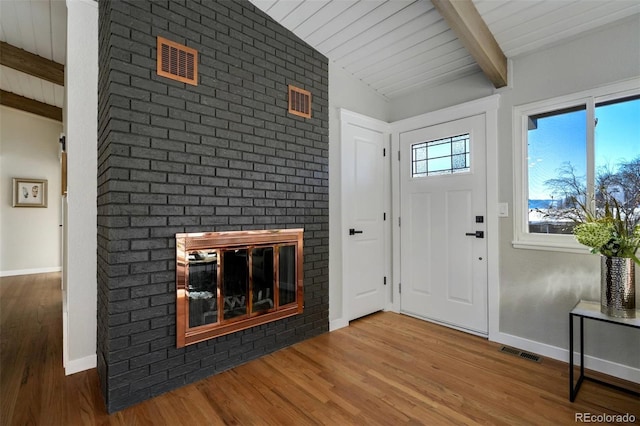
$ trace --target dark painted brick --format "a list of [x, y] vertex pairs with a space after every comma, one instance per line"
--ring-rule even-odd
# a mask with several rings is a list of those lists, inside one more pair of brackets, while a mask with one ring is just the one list
[[201, 218], [207, 217], [211, 216], [215, 214], [215, 207], [203, 206], [188, 206], [184, 208], [184, 214], [189, 215], [194, 215], [201, 216]]
[[185, 364], [185, 360], [183, 355], [179, 355], [171, 358], [166, 359], [166, 358], [160, 361], [152, 363], [149, 367], [150, 367], [150, 373], [152, 374], [163, 371], [167, 370], [171, 370], [184, 364]]
[[108, 324], [105, 325], [112, 326], [116, 326], [124, 324], [128, 324], [130, 320], [130, 316], [128, 311], [120, 314], [113, 314], [109, 315]]
[[153, 261], [158, 259], [154, 255], [159, 251], [154, 249], [151, 253], [151, 258], [149, 262], [145, 262], [135, 263], [130, 265], [130, 272], [133, 274], [138, 274], [145, 273], [162, 271], [166, 270], [166, 262], [162, 261]]
[[146, 261], [150, 258], [147, 252], [138, 252], [122, 253], [118, 252], [116, 253], [109, 253], [108, 258], [109, 262], [115, 264], [122, 263], [141, 262]]
[[[170, 351], [175, 351], [176, 345], [176, 339], [175, 334], [168, 336], [164, 338], [154, 340], [150, 344], [150, 351], [167, 350], [168, 356], [174, 356], [175, 354]], [[167, 327], [168, 331], [171, 331], [171, 329], [175, 328], [175, 321], [168, 324], [171, 327]], [[157, 320], [156, 318], [152, 322]]]
[[[234, 2], [186, 2], [179, 0], [148, 2], [125, 0], [116, 2], [99, 2], [100, 16], [99, 82], [98, 231], [98, 371], [103, 387], [108, 412], [112, 412], [328, 330], [328, 61], [245, 0]], [[305, 226], [305, 311], [301, 315], [181, 349], [175, 347], [175, 233], [288, 227]], [[156, 34], [199, 49], [199, 86], [192, 86], [155, 75]], [[286, 84], [295, 84], [312, 91], [314, 116], [311, 120], [288, 115]]]
[[[155, 362], [161, 361], [166, 359], [167, 357], [166, 351], [155, 351], [147, 354], [136, 357], [130, 358], [130, 368], [134, 369], [148, 365]], [[139, 336], [143, 336], [141, 335], [132, 336], [132, 341]], [[143, 341], [145, 342], [154, 339], [148, 339]], [[154, 332], [147, 333], [142, 333], [149, 335]]]
[[[175, 296], [174, 292], [169, 294], [159, 295], [151, 297], [151, 306], [156, 306], [167, 305], [175, 303]], [[171, 257], [173, 258], [176, 256], [174, 255]]]
[[[242, 207], [242, 206], [246, 207], [253, 206], [255, 201], [249, 198], [230, 198], [228, 201], [228, 205], [231, 206], [238, 206]], [[245, 214], [245, 212], [242, 213]]]
[[167, 215], [181, 215], [185, 213], [185, 207], [181, 206], [150, 206], [150, 215], [158, 215], [162, 216]]
[[131, 299], [124, 301], [114, 301], [109, 304], [109, 314], [117, 314], [125, 312], [129, 312], [135, 309], [140, 309], [149, 306], [149, 300], [146, 298], [142, 298], [138, 299]]
[[166, 182], [167, 178], [166, 173], [132, 170], [130, 174], [132, 180], [136, 181], [155, 182]]
[[130, 298], [130, 294], [129, 289], [115, 289], [117, 290], [112, 290], [110, 291], [108, 296], [110, 301], [114, 302], [122, 300], [127, 300]]
[[163, 105], [170, 107], [184, 109], [185, 107], [185, 100], [179, 99], [172, 97], [154, 93], [155, 94], [148, 94], [145, 92], [152, 102], [156, 104]]
[[147, 275], [128, 275], [121, 277], [114, 277], [109, 280], [112, 288], [116, 288], [131, 287], [148, 283], [149, 279]]
[[190, 364], [186, 364], [173, 368], [168, 371], [169, 378], [182, 377], [190, 373], [197, 371], [201, 369], [200, 364], [201, 366], [201, 361], [197, 361]]
[[128, 348], [116, 351], [109, 353], [109, 358], [111, 362], [116, 362], [132, 358], [141, 355], [148, 353], [149, 349], [148, 345], [149, 344], [145, 343], [140, 345], [128, 347]]
[[201, 220], [201, 225], [206, 226], [208, 226], [225, 225], [229, 223], [229, 218], [227, 217], [207, 216], [209, 217], [202, 217]]
[[168, 203], [172, 205], [181, 205], [185, 206], [190, 205], [199, 205], [199, 200], [198, 196], [176, 195], [170, 195], [168, 198]]
[[[149, 192], [149, 183], [144, 182], [120, 181], [111, 181], [109, 185], [111, 190], [115, 191], [126, 192]], [[147, 162], [147, 160], [140, 160], [144, 162]]]
[[143, 379], [133, 382], [130, 386], [131, 392], [152, 386], [166, 381], [167, 377], [167, 372], [160, 372], [149, 376]]
[[[166, 316], [162, 317], [156, 318], [151, 319], [151, 328], [153, 329], [157, 328], [170, 326], [175, 324], [175, 318], [172, 316]], [[161, 343], [161, 339], [155, 341], [155, 343]], [[171, 340], [174, 342], [175, 338]]]
[[133, 311], [131, 313], [131, 321], [133, 322], [145, 320], [152, 318], [159, 317], [163, 316], [167, 314], [167, 310], [166, 306], [158, 306], [145, 309]]
[[168, 225], [171, 226], [179, 226], [198, 225], [200, 222], [200, 218], [197, 216], [180, 216], [178, 217], [170, 217], [168, 218], [169, 222]]
[[[110, 381], [115, 389], [124, 385], [128, 385], [132, 381], [134, 381], [145, 377], [149, 375], [148, 368], [141, 368], [125, 372], [121, 372], [121, 368], [117, 368], [113, 373], [110, 370]], [[119, 366], [123, 364], [122, 362], [114, 364]]]
[[167, 242], [154, 239], [149, 240], [137, 240], [131, 241], [131, 250], [144, 250], [161, 249], [167, 247]]
[[162, 217], [156, 217], [150, 216], [152, 217], [131, 217], [131, 227], [141, 227], [162, 226], [166, 226], [167, 222], [166, 218]]
[[151, 280], [151, 284], [171, 282], [170, 283], [168, 291], [176, 291], [174, 286], [175, 282], [175, 273], [172, 271], [165, 271], [163, 272], [157, 272], [151, 274]]
[[[151, 228], [150, 233], [151, 237], [156, 238], [163, 238], [161, 237], [173, 238], [176, 233], [185, 231], [183, 227], [163, 227], [161, 228]], [[153, 253], [158, 251], [154, 251]], [[153, 255], [151, 258], [153, 259]], [[180, 207], [183, 208], [185, 207]]]
[[167, 162], [157, 161], [151, 161], [151, 170], [157, 170], [170, 172], [177, 173], [184, 173], [185, 165]]
[[229, 205], [228, 199], [219, 197], [220, 196], [200, 196], [200, 205], [205, 206], [224, 206]]
[[199, 176], [188, 175], [174, 174], [173, 173], [168, 175], [168, 182], [171, 183], [183, 184], [194, 185], [199, 185], [200, 180], [201, 180]]
[[149, 285], [134, 287], [129, 290], [132, 298], [136, 298], [146, 296], [148, 296], [165, 293], [167, 290], [167, 284], [155, 284], [153, 285]]

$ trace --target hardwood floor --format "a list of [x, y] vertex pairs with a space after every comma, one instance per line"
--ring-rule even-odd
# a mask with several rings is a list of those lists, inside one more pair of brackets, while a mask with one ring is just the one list
[[202, 381], [186, 386], [111, 415], [106, 414], [95, 369], [65, 377], [62, 365], [61, 295], [59, 273], [0, 278], [0, 401], [2, 425], [203, 425], [225, 424], [246, 425], [302, 425], [313, 424], [346, 425], [451, 424], [542, 425], [575, 424], [575, 413], [603, 414], [630, 413], [640, 422], [640, 398], [586, 381], [575, 403], [568, 402], [568, 369], [565, 363], [547, 359], [537, 363], [498, 352], [500, 346], [480, 338], [393, 313], [378, 313], [351, 323], [350, 327], [314, 338]]

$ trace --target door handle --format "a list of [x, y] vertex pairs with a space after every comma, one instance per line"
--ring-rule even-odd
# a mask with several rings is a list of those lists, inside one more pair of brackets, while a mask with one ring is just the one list
[[355, 230], [354, 228], [350, 228], [349, 231], [349, 235], [361, 234], [364, 232], [361, 230]]
[[466, 236], [473, 236], [477, 238], [484, 238], [484, 231], [476, 231], [472, 233], [465, 233]]

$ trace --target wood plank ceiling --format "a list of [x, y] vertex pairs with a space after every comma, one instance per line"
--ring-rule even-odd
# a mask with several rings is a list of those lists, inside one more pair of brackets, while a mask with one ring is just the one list
[[64, 0], [1, 0], [0, 5], [0, 104], [19, 109], [62, 122], [64, 101], [64, 66], [66, 55], [66, 8]]
[[[429, 0], [249, 0], [254, 4], [348, 72], [389, 100], [411, 92], [454, 80], [480, 71], [476, 62]], [[640, 0], [568, 0], [564, 1], [514, 0], [473, 0], [474, 5], [494, 36], [505, 55], [510, 58], [539, 49], [629, 16], [640, 14]]]
[[[326, 56], [336, 65], [365, 83], [386, 99], [393, 99], [415, 91], [447, 82], [481, 71], [478, 64], [430, 0], [249, 0]], [[640, 20], [640, 0], [556, 0], [552, 1], [530, 0], [473, 0], [474, 5], [507, 58], [511, 58], [539, 49], [633, 15]], [[64, 0], [0, 0], [0, 41], [57, 63], [64, 64], [66, 53], [66, 8]], [[12, 93], [1, 98], [19, 97], [60, 108], [64, 106], [64, 90], [63, 86], [0, 64], [0, 93]], [[455, 3], [463, 0], [437, 0], [438, 3]]]

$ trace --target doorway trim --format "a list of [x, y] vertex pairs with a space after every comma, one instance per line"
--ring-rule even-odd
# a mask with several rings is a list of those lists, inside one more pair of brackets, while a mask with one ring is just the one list
[[64, 130], [67, 140], [68, 164], [68, 195], [64, 198], [63, 235], [63, 359], [66, 375], [97, 367], [97, 174], [98, 56], [99, 44], [98, 29], [99, 15], [97, 2], [89, 0], [67, 0], [67, 45]]
[[499, 246], [498, 193], [498, 112], [500, 95], [497, 94], [391, 123], [391, 149], [393, 161], [391, 162], [392, 236], [391, 246], [395, 248], [392, 252], [392, 301], [389, 305], [389, 309], [400, 313], [400, 296], [399, 287], [401, 282], [400, 271], [400, 264], [401, 254], [399, 249], [400, 245], [400, 164], [398, 155], [400, 150], [400, 134], [409, 131], [477, 115], [484, 115], [485, 119], [486, 145], [486, 183], [487, 211], [486, 215], [487, 237], [487, 286], [488, 338], [493, 341], [499, 335], [499, 316], [500, 296], [498, 250]]

